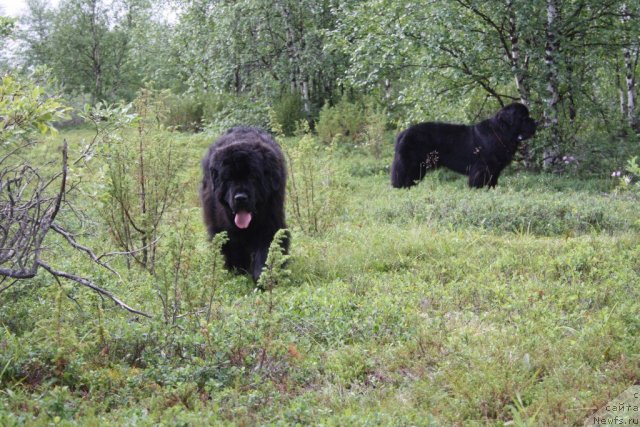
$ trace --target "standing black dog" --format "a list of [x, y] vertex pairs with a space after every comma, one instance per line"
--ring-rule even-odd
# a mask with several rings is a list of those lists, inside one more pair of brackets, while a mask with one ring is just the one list
[[391, 183], [396, 188], [410, 187], [422, 179], [427, 171], [442, 166], [468, 176], [468, 183], [470, 187], [480, 188], [486, 185], [494, 187], [502, 170], [511, 162], [520, 142], [532, 137], [536, 130], [536, 122], [530, 117], [527, 107], [518, 103], [512, 103], [499, 111], [495, 116], [475, 125], [461, 125], [431, 122], [418, 124], [410, 127], [399, 134], [396, 140], [395, 155], [391, 170]]
[[[226, 231], [229, 239], [222, 249], [227, 269], [250, 272], [255, 282], [259, 278], [265, 263], [270, 245], [276, 232], [280, 229], [286, 228], [284, 207], [286, 180], [286, 172], [285, 159], [279, 146], [270, 135], [261, 129], [246, 127], [237, 127], [231, 129], [212, 144], [202, 161], [204, 175], [200, 192], [205, 224], [211, 237], [220, 232]], [[289, 242], [288, 236], [283, 243], [284, 250], [288, 252]]]

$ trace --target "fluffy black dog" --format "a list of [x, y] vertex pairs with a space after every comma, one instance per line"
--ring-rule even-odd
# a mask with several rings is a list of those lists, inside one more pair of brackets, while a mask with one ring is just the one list
[[[220, 232], [227, 231], [229, 240], [222, 248], [227, 268], [237, 271], [245, 271], [250, 273], [257, 282], [265, 263], [269, 247], [275, 234], [279, 229], [286, 228], [284, 207], [286, 180], [286, 172], [285, 159], [279, 146], [270, 135], [261, 129], [245, 127], [236, 127], [229, 130], [210, 146], [202, 161], [204, 175], [200, 192], [205, 224], [211, 237]], [[289, 242], [288, 236], [283, 243], [284, 250], [288, 252]]]
[[527, 107], [517, 102], [503, 108], [494, 116], [475, 125], [461, 125], [431, 122], [418, 124], [410, 127], [399, 134], [396, 140], [395, 155], [391, 170], [391, 181], [393, 186], [397, 188], [409, 187], [422, 180], [427, 171], [442, 166], [468, 176], [468, 183], [470, 187], [480, 188], [486, 185], [494, 187], [502, 170], [511, 162], [520, 142], [532, 137], [536, 130], [536, 122], [530, 117]]

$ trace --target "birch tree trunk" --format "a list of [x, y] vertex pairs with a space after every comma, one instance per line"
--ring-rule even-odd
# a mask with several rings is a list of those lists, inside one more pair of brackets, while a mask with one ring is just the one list
[[530, 106], [530, 90], [526, 78], [526, 73], [528, 58], [522, 61], [520, 47], [517, 24], [517, 20], [513, 5], [514, 0], [507, 0], [507, 5], [509, 20], [508, 34], [511, 45], [510, 59], [512, 72], [515, 79], [516, 86], [522, 103], [528, 107]]
[[299, 74], [299, 54], [294, 28], [293, 29], [292, 14], [290, 8], [285, 3], [280, 5], [286, 28], [286, 49], [289, 66], [289, 84], [291, 93], [301, 92]]
[[[636, 110], [635, 79], [635, 70], [637, 66], [640, 53], [638, 45], [631, 40], [627, 43], [622, 49], [624, 64], [624, 84], [621, 90], [621, 112], [628, 125], [635, 130], [640, 130]], [[631, 20], [632, 14], [627, 5], [623, 3], [621, 14], [621, 19], [623, 27]]]
[[634, 70], [638, 60], [638, 50], [631, 48], [624, 48], [623, 53], [624, 53], [625, 71], [626, 95], [627, 105], [626, 110], [628, 123], [632, 128], [636, 129], [638, 124], [636, 113], [635, 82], [635, 75]]
[[[508, 36], [511, 46], [509, 57], [511, 65], [512, 75], [514, 76], [516, 87], [522, 103], [529, 108], [531, 107], [530, 98], [530, 87], [527, 79], [528, 65], [528, 55], [522, 60], [518, 24], [514, 8], [514, 0], [507, 0], [506, 4], [509, 20], [509, 24], [507, 28]], [[528, 141], [525, 141], [520, 147], [520, 152], [523, 157], [523, 161], [525, 168], [530, 169], [534, 167], [534, 158]]]
[[618, 63], [616, 62], [615, 68], [616, 70], [616, 77], [619, 95], [619, 99], [620, 113], [623, 121], [625, 121], [628, 116], [627, 109], [626, 91], [622, 88], [625, 86], [624, 79], [623, 77]]
[[558, 0], [547, 0], [547, 13], [546, 34], [545, 57], [547, 92], [545, 115], [545, 121], [550, 133], [550, 140], [543, 154], [543, 169], [550, 169], [558, 160], [560, 145], [559, 116], [558, 107], [560, 98], [559, 91], [558, 63], [557, 58], [559, 51], [559, 41], [557, 32], [558, 16], [559, 12], [558, 7]]
[[98, 6], [97, 1], [93, 0], [90, 5], [91, 9], [90, 21], [91, 29], [93, 38], [93, 42], [91, 56], [91, 61], [94, 80], [94, 88], [91, 95], [92, 97], [92, 104], [95, 104], [102, 96], [102, 67], [101, 48], [98, 18]]

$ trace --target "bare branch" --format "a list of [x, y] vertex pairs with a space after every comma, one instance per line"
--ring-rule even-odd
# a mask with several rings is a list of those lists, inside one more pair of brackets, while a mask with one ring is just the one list
[[[73, 248], [89, 255], [93, 262], [109, 270], [120, 278], [119, 274], [90, 250], [76, 241], [73, 235], [54, 222], [69, 191], [73, 190], [73, 186], [69, 187], [67, 182], [68, 166], [68, 145], [65, 139], [63, 148], [62, 171], [45, 180], [38, 170], [27, 164], [0, 168], [0, 284], [9, 279], [14, 279], [8, 285], [0, 288], [0, 294], [15, 285], [18, 281], [35, 277], [41, 266], [58, 280], [62, 278], [76, 282], [112, 300], [119, 306], [133, 313], [148, 317], [152, 316], [130, 307], [110, 292], [96, 285], [88, 279], [69, 273], [57, 270], [41, 259], [44, 249], [43, 242], [50, 229], [61, 235]], [[54, 195], [49, 195], [51, 186], [60, 178], [60, 186]], [[1, 158], [3, 162], [10, 157]]]
[[78, 243], [72, 235], [57, 224], [52, 224], [50, 228], [62, 236], [63, 236], [72, 247], [86, 253], [95, 263], [105, 268], [113, 273], [121, 279], [120, 274], [110, 266], [99, 259], [103, 256], [98, 257], [92, 250]]
[[144, 316], [150, 319], [152, 316], [144, 312], [134, 309], [122, 301], [110, 292], [96, 285], [88, 279], [68, 273], [56, 270], [46, 263], [38, 259], [37, 264], [43, 268], [52, 275], [57, 278], [61, 277], [75, 282], [87, 287], [112, 300], [117, 305], [132, 313]]

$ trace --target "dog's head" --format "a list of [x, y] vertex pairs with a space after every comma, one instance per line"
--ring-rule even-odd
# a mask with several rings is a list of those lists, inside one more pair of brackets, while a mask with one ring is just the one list
[[515, 138], [518, 142], [528, 139], [534, 136], [536, 131], [537, 125], [535, 120], [530, 117], [528, 108], [522, 104], [518, 103], [513, 103], [506, 106], [497, 113], [496, 118], [499, 124], [503, 127], [509, 130], [509, 133], [514, 134]]
[[273, 163], [279, 161], [271, 151], [263, 145], [250, 143], [245, 140], [232, 143], [219, 148], [210, 159], [209, 168], [210, 175], [216, 200], [224, 207], [230, 221], [239, 229], [248, 229], [256, 220], [257, 215], [266, 210], [266, 206], [284, 184], [278, 168]]

